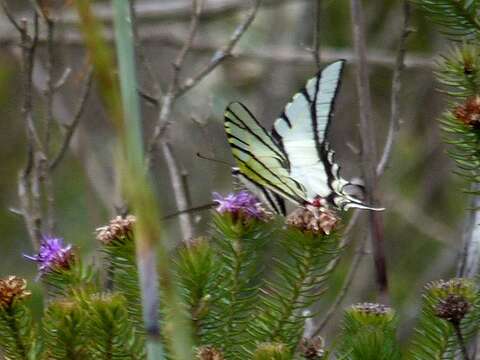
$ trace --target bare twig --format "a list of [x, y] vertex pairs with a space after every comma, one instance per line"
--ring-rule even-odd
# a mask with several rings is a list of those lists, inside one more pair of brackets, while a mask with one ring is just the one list
[[[142, 21], [159, 23], [163, 21], [171, 22], [176, 21], [189, 21], [191, 18], [191, 7], [188, 0], [169, 0], [160, 1], [142, 2], [138, 4], [137, 9], [138, 16]], [[206, 21], [221, 18], [243, 11], [246, 6], [246, 0], [209, 0], [206, 4], [205, 10], [201, 19]], [[100, 21], [107, 24], [112, 22], [112, 11], [111, 7], [102, 3], [95, 3], [92, 7], [94, 13]], [[78, 16], [72, 11], [67, 11], [59, 14], [59, 16], [64, 24], [68, 26], [78, 24]], [[306, 0], [264, 0], [265, 7], [278, 7], [286, 4], [305, 1]]]
[[135, 47], [136, 53], [141, 63], [147, 72], [150, 79], [153, 79], [152, 84], [154, 88], [155, 94], [154, 98], [158, 101], [158, 100], [162, 95], [162, 89], [160, 85], [160, 81], [155, 71], [153, 71], [153, 68], [144, 48], [143, 40], [139, 33], [138, 19], [137, 14], [138, 16], [138, 5], [136, 0], [130, 0], [130, 11], [132, 24], [132, 28], [133, 34], [135, 41]]
[[16, 20], [13, 16], [9, 9], [7, 5], [6, 0], [2, 0], [0, 4], [3, 10], [9, 21], [16, 29], [20, 34], [22, 34], [24, 30], [22, 26]]
[[22, 113], [25, 123], [27, 143], [27, 162], [24, 168], [19, 174], [18, 187], [18, 194], [21, 206], [21, 211], [34, 249], [38, 248], [41, 240], [42, 232], [42, 217], [40, 203], [40, 169], [45, 157], [42, 149], [42, 145], [34, 124], [33, 119], [32, 99], [33, 95], [32, 88], [32, 78], [34, 63], [35, 53], [38, 37], [38, 15], [34, 13], [34, 20], [33, 37], [28, 33], [27, 19], [22, 19], [20, 23], [16, 21], [6, 5], [6, 3], [2, 2], [2, 7], [7, 16], [19, 33], [21, 41], [20, 44], [22, 50], [21, 61], [22, 66], [21, 71], [24, 95], [23, 100]]
[[392, 78], [391, 103], [391, 110], [388, 133], [383, 152], [382, 154], [376, 170], [377, 176], [381, 175], [385, 169], [391, 156], [395, 140], [400, 124], [400, 101], [401, 81], [401, 77], [404, 66], [404, 61], [406, 50], [406, 40], [411, 31], [409, 27], [410, 10], [410, 6], [409, 2], [405, 0], [403, 4], [404, 18], [403, 28], [399, 43], [396, 61]]
[[[463, 247], [458, 264], [457, 275], [462, 277], [473, 278], [478, 274], [480, 257], [480, 225], [479, 227], [480, 219], [480, 196], [472, 194], [470, 200], [470, 208], [467, 218], [466, 216], [463, 232]], [[472, 192], [478, 192], [480, 189], [480, 185], [476, 183], [471, 185]]]
[[59, 78], [55, 83], [53, 89], [54, 87], [54, 91], [56, 92], [64, 86], [68, 79], [72, 71], [73, 70], [69, 67], [67, 67]]
[[321, 20], [322, 8], [322, 0], [315, 0], [315, 18], [314, 33], [313, 56], [318, 70], [321, 68], [320, 43]]
[[[179, 167], [173, 155], [171, 145], [161, 139], [162, 131], [162, 125], [170, 123], [171, 112], [178, 93], [180, 74], [187, 55], [190, 50], [198, 29], [201, 14], [203, 6], [203, 0], [192, 0], [192, 6], [190, 27], [188, 36], [178, 54], [173, 64], [173, 77], [166, 94], [162, 99], [160, 112], [159, 110], [158, 120], [154, 130], [154, 133], [150, 141], [146, 157], [147, 168], [151, 170], [158, 142], [161, 142], [162, 148], [166, 161], [173, 189], [178, 210], [186, 209], [188, 206], [188, 197], [184, 187]], [[183, 239], [187, 242], [193, 238], [193, 225], [189, 213], [185, 213], [180, 216], [180, 223]]]
[[49, 170], [52, 171], [56, 169], [56, 168], [62, 160], [70, 144], [71, 140], [83, 114], [85, 110], [88, 97], [91, 89], [93, 75], [93, 71], [91, 68], [88, 72], [87, 78], [76, 110], [72, 120], [71, 120], [70, 124], [66, 125], [66, 132], [64, 136], [64, 139], [59, 151], [56, 156], [51, 159], [49, 166]]
[[261, 4], [262, 0], [254, 0], [254, 4], [250, 12], [247, 16], [244, 22], [241, 23], [235, 30], [230, 38], [229, 42], [221, 49], [217, 50], [210, 60], [196, 76], [186, 80], [184, 84], [179, 87], [177, 96], [181, 96], [196, 85], [226, 59], [231, 53], [237, 43], [250, 26], [254, 19]]
[[[261, 3], [261, 0], [254, 0], [254, 4], [250, 12], [244, 21], [236, 28], [227, 44], [221, 49], [216, 51], [210, 60], [197, 75], [192, 78], [188, 79], [181, 85], [178, 84], [178, 75], [181, 70], [174, 70], [174, 78], [167, 94], [163, 97], [162, 106], [157, 122], [155, 126], [153, 135], [149, 143], [147, 155], [147, 166], [151, 168], [157, 144], [160, 142], [171, 121], [170, 115], [175, 99], [184, 94], [191, 89], [219, 65], [220, 65], [225, 58], [230, 55], [234, 47], [253, 21]], [[184, 46], [178, 56], [176, 62], [179, 62], [173, 67], [178, 69], [178, 63], [183, 63], [184, 56], [182, 54], [187, 52], [189, 47], [191, 47], [191, 40], [192, 35], [189, 35]], [[192, 18], [192, 24], [190, 34], [195, 30], [193, 24], [198, 24], [194, 11]], [[195, 5], [194, 10], [199, 9]]]
[[192, 0], [192, 13], [189, 34], [178, 54], [173, 64], [173, 77], [168, 90], [162, 101], [162, 105], [154, 131], [153, 135], [149, 143], [146, 159], [147, 167], [151, 168], [155, 154], [157, 144], [161, 140], [163, 132], [168, 126], [172, 109], [175, 101], [178, 95], [179, 86], [179, 78], [181, 70], [187, 54], [189, 52], [198, 29], [199, 24], [199, 20], [203, 6], [203, 0]]
[[332, 317], [336, 312], [343, 301], [350, 287], [357, 272], [362, 259], [365, 252], [366, 241], [367, 237], [364, 236], [359, 244], [351, 261], [350, 268], [344, 280], [344, 282], [335, 300], [328, 309], [320, 323], [316, 326], [312, 336], [318, 335], [325, 327]]
[[[181, 175], [181, 171], [178, 162], [173, 153], [171, 145], [167, 142], [162, 142], [162, 151], [164, 155], [167, 166], [169, 170], [170, 179], [173, 189], [177, 207], [180, 210], [189, 208], [188, 192], [185, 186]], [[180, 225], [184, 241], [188, 244], [193, 237], [193, 229], [190, 214], [191, 213], [186, 212], [179, 214]]]
[[[311, 64], [315, 61], [312, 56], [312, 51], [302, 47], [280, 46], [274, 46], [266, 44], [261, 47], [244, 49], [238, 49], [232, 52], [232, 56], [239, 60], [243, 60], [267, 62], [295, 65]], [[139, 36], [142, 43], [151, 43], [160, 44], [174, 48], [181, 48], [185, 41], [176, 35], [161, 33], [155, 28], [147, 31], [140, 32]], [[337, 60], [340, 58], [344, 59], [349, 63], [355, 63], [356, 59], [354, 53], [348, 49], [335, 48], [329, 47], [322, 47], [321, 54], [321, 62], [325, 63]], [[396, 61], [396, 56], [390, 52], [383, 51], [376, 49], [368, 49], [368, 63], [372, 65], [390, 67], [394, 68]], [[406, 68], [411, 68], [430, 69], [434, 67], [434, 60], [427, 54], [415, 53], [411, 53], [405, 56], [404, 64]], [[62, 34], [62, 39], [55, 39], [55, 43], [64, 46], [73, 46], [71, 47], [83, 46], [82, 37], [76, 32], [69, 32], [67, 31]], [[208, 41], [201, 41], [199, 40], [192, 44], [191, 50], [197, 52], [209, 52], [216, 51], [221, 45]], [[0, 46], [10, 46], [15, 44], [15, 40], [9, 32], [0, 33]], [[42, 35], [39, 39], [39, 44], [46, 44], [46, 38]], [[107, 32], [105, 36], [107, 40], [113, 41], [113, 35]]]
[[[371, 118], [371, 107], [370, 90], [366, 57], [366, 47], [364, 23], [362, 7], [360, 0], [350, 0], [354, 44], [355, 52], [358, 58], [357, 69], [357, 92], [359, 99], [360, 121], [360, 131], [362, 146], [362, 159], [367, 201], [374, 206], [377, 204], [376, 185], [377, 181], [376, 174], [376, 147], [375, 140]], [[382, 214], [378, 212], [371, 211], [369, 215], [369, 228], [373, 251], [376, 274], [376, 280], [379, 290], [379, 295], [382, 302], [388, 302], [388, 281], [386, 267], [386, 261], [384, 243], [384, 234]]]

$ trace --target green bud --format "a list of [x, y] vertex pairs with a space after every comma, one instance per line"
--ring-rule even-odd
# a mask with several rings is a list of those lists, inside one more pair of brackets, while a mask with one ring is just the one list
[[290, 360], [291, 356], [290, 352], [284, 344], [280, 343], [261, 343], [257, 348], [253, 355], [253, 360]]

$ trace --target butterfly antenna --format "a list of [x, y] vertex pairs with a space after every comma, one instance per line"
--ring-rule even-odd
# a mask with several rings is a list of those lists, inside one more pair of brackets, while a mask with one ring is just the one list
[[181, 210], [165, 216], [160, 219], [162, 220], [167, 220], [175, 217], [182, 214], [187, 213], [200, 211], [208, 209], [214, 206], [216, 204], [212, 202], [212, 203], [207, 204], [195, 207], [189, 208], [190, 209]]
[[211, 158], [201, 154], [200, 152], [197, 152], [196, 156], [202, 159], [207, 160], [218, 163], [223, 165], [227, 165], [229, 167], [233, 167], [233, 165], [226, 161], [221, 160], [213, 158]]

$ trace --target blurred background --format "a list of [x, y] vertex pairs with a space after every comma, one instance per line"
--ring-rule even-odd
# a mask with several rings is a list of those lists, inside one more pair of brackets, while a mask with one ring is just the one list
[[[411, 25], [414, 30], [407, 42], [406, 67], [402, 75], [401, 105], [401, 126], [389, 165], [379, 182], [381, 203], [384, 207], [387, 262], [392, 304], [402, 315], [401, 337], [409, 333], [417, 312], [422, 287], [430, 280], [454, 276], [468, 200], [462, 192], [463, 181], [454, 175], [452, 162], [446, 155], [438, 119], [447, 104], [434, 79], [435, 59], [450, 46], [416, 8], [412, 8]], [[173, 107], [168, 135], [174, 162], [181, 176], [189, 208], [210, 203], [213, 190], [225, 194], [233, 189], [229, 166], [198, 158], [197, 153], [234, 165], [223, 127], [223, 111], [229, 102], [236, 100], [247, 105], [265, 127], [269, 127], [290, 99], [317, 70], [313, 53], [316, 26], [317, 0], [265, 0], [251, 26], [242, 37], [230, 56], [195, 87], [177, 99]], [[66, 155], [52, 173], [54, 193], [55, 235], [76, 246], [84, 257], [100, 264], [94, 230], [120, 211], [122, 206], [116, 187], [116, 172], [113, 156], [115, 144], [112, 127], [98, 98], [94, 82]], [[27, 152], [25, 130], [22, 114], [23, 92], [21, 78], [19, 35], [2, 11], [0, 17], [0, 241], [0, 275], [16, 274], [27, 277], [35, 290], [32, 303], [41, 307], [35, 265], [22, 258], [22, 254], [30, 254], [34, 251], [22, 217], [15, 213], [20, 206], [17, 192], [19, 173], [25, 166]], [[136, 0], [137, 58], [145, 139], [150, 139], [159, 115], [156, 97], [160, 87], [166, 92], [173, 76], [172, 64], [189, 33], [191, 0]], [[322, 0], [319, 21], [320, 58], [324, 64], [343, 57], [348, 60], [329, 138], [345, 178], [361, 177], [358, 103], [355, 84], [351, 21], [348, 1]], [[56, 20], [53, 41], [54, 79], [66, 79], [53, 98], [52, 152], [56, 153], [63, 142], [66, 124], [71, 124], [88, 80], [89, 64], [71, 1], [49, 1]], [[363, 1], [367, 30], [368, 52], [376, 142], [380, 154], [387, 135], [393, 69], [403, 21], [402, 2], [390, 0]], [[250, 2], [242, 0], [206, 0], [197, 33], [180, 73], [181, 82], [198, 73], [211, 59], [216, 50], [223, 47], [249, 12]], [[33, 76], [33, 114], [35, 121], [41, 124], [47, 116], [48, 106], [45, 96], [49, 65], [45, 25], [41, 22]], [[171, 164], [160, 147], [156, 154], [152, 171], [163, 215], [175, 213], [178, 207], [169, 172]], [[376, 299], [372, 257], [367, 249], [343, 305]], [[354, 241], [335, 271], [321, 307], [326, 309], [341, 286], [358, 242], [365, 233], [363, 216], [352, 232]], [[26, 0], [7, 1], [11, 12], [17, 19], [26, 18], [32, 27], [32, 3]], [[112, 43], [111, 11], [108, 2], [95, 1], [95, 14], [105, 23], [105, 37]], [[189, 213], [195, 236], [208, 234], [209, 210]], [[165, 237], [172, 249], [182, 238], [178, 216], [164, 222]], [[333, 330], [338, 324], [333, 320], [329, 326]]]

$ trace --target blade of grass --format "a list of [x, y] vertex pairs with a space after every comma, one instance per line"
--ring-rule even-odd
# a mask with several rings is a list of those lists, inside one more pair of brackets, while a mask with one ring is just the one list
[[162, 283], [163, 297], [168, 308], [168, 319], [171, 319], [170, 330], [164, 337], [171, 340], [171, 347], [174, 359], [183, 360], [191, 359], [192, 344], [189, 327], [180, 307], [181, 303], [170, 270], [170, 262], [164, 246], [160, 240], [161, 229], [159, 224], [160, 212], [151, 182], [144, 170], [144, 158], [140, 110], [136, 88], [136, 77], [129, 3], [124, 0], [112, 0], [114, 11], [117, 52], [119, 66], [120, 85], [115, 75], [115, 63], [111, 51], [102, 37], [101, 27], [92, 13], [89, 1], [77, 0], [76, 5], [82, 25], [82, 31], [89, 54], [94, 66], [96, 78], [101, 96], [109, 115], [115, 126], [119, 142], [117, 157], [122, 176], [122, 184], [127, 200], [132, 206], [137, 217], [136, 232], [136, 246], [144, 321], [147, 334], [147, 351], [149, 360], [165, 359], [164, 351], [160, 338], [160, 329], [158, 319], [159, 297], [157, 267]]

